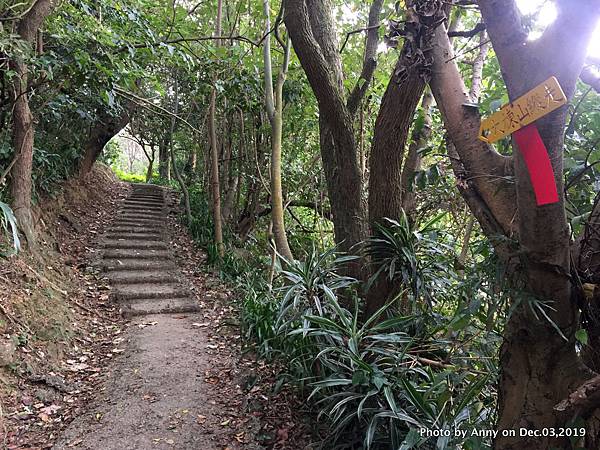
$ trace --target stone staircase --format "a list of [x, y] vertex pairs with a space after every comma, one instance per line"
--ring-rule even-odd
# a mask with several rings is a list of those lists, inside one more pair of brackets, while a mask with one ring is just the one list
[[112, 298], [121, 305], [122, 314], [127, 317], [150, 314], [195, 312], [199, 310], [195, 300], [182, 280], [166, 237], [167, 209], [164, 189], [159, 186], [144, 184], [133, 184], [131, 194], [123, 203], [117, 217], [105, 234], [102, 240], [104, 251], [101, 266], [106, 273], [111, 285]]

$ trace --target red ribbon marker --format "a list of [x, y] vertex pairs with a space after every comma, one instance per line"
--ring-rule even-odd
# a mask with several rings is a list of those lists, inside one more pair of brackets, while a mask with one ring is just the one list
[[512, 134], [519, 151], [522, 154], [528, 170], [538, 206], [559, 202], [558, 194], [551, 162], [544, 144], [535, 125], [537, 120], [566, 104], [567, 99], [556, 77], [552, 76], [512, 102], [503, 106], [496, 112], [489, 117], [481, 121], [479, 132], [479, 139], [490, 144]]
[[524, 159], [530, 176], [530, 180], [536, 197], [537, 206], [556, 203], [559, 199], [552, 167], [547, 151], [535, 124], [530, 124], [512, 133], [515, 141]]

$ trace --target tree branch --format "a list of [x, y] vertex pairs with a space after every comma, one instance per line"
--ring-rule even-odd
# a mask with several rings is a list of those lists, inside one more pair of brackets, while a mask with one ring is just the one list
[[284, 21], [292, 39], [292, 43], [316, 97], [320, 108], [324, 113], [333, 129], [347, 129], [350, 119], [344, 101], [343, 86], [334, 79], [332, 73], [333, 71], [323, 52], [323, 48], [318, 43], [312, 29], [306, 4], [303, 0], [284, 0]]
[[371, 27], [372, 26], [363, 27], [358, 29], [352, 30], [346, 33], [346, 36], [339, 51], [341, 55], [342, 54], [344, 50], [350, 37], [354, 34], [356, 34], [373, 29], [379, 29], [381, 26], [381, 24], [376, 24]]
[[259, 47], [268, 34], [266, 34], [257, 42], [256, 42], [244, 36], [239, 35], [233, 36], [210, 36], [188, 37], [184, 37], [161, 41], [133, 44], [119, 47], [117, 51], [121, 52], [133, 48], [137, 49], [157, 47], [162, 45], [192, 42], [212, 41], [235, 40], [248, 43], [255, 47]]
[[593, 378], [589, 379], [580, 386], [565, 399], [559, 403], [554, 408], [554, 410], [568, 413], [569, 417], [579, 416], [584, 418], [592, 411], [599, 407], [600, 407], [600, 375], [598, 375]]
[[38, 30], [41, 26], [46, 17], [50, 14], [56, 5], [58, 0], [37, 0], [31, 7], [22, 17], [18, 26], [18, 32], [22, 39], [32, 44], [36, 39]]
[[[521, 15], [514, 0], [479, 0], [478, 4], [488, 33], [492, 41], [493, 47], [500, 63], [501, 71], [505, 81], [522, 79], [523, 67], [523, 62], [527, 60], [527, 32], [521, 21]], [[507, 82], [507, 87], [511, 101], [524, 93], [523, 88]]]
[[[448, 132], [451, 141], [455, 146], [464, 171], [463, 179], [469, 179], [469, 187], [483, 203], [489, 217], [486, 221], [492, 224], [498, 224], [503, 233], [510, 236], [517, 230], [515, 220], [516, 212], [514, 185], [505, 180], [512, 174], [512, 158], [502, 156], [491, 146], [478, 139], [480, 120], [479, 112], [463, 105], [469, 104], [471, 100], [457, 66], [452, 59], [453, 51], [444, 25], [440, 25], [436, 30], [432, 48], [433, 58], [432, 74], [430, 85]], [[490, 183], [490, 177], [495, 181]]]
[[379, 19], [384, 0], [373, 0], [370, 9], [367, 27], [365, 29], [367, 32], [367, 36], [361, 73], [356, 84], [348, 98], [347, 105], [349, 111], [351, 115], [355, 114], [363, 98], [367, 91], [370, 84], [377, 65], [377, 48], [379, 41]]
[[464, 31], [448, 31], [448, 36], [451, 37], [465, 37], [470, 38], [475, 36], [482, 31], [483, 31], [487, 28], [486, 27], [485, 23], [478, 23], [472, 30]]
[[590, 65], [586, 65], [582, 70], [579, 77], [582, 82], [586, 84], [592, 88], [598, 93], [600, 93], [600, 73], [596, 70]]

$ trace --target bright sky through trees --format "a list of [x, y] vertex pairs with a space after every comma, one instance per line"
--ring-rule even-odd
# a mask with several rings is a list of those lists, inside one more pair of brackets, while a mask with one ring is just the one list
[[[544, 29], [555, 20], [557, 13], [554, 2], [547, 0], [517, 0], [517, 4], [521, 12], [525, 15], [537, 15], [534, 28], [530, 35], [531, 40], [539, 37]], [[596, 30], [596, 31], [590, 43], [589, 50], [589, 55], [595, 57], [600, 57], [600, 25]]]

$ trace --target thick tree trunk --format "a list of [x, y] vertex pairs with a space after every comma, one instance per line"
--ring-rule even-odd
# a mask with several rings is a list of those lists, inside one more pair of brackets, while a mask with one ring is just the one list
[[[28, 68], [21, 59], [10, 60], [10, 67], [15, 73], [13, 85], [14, 94], [13, 119], [13, 143], [16, 159], [11, 171], [11, 194], [13, 198], [12, 207], [18, 223], [32, 249], [36, 248], [36, 237], [31, 206], [32, 184], [32, 166], [34, 146], [34, 130], [33, 117], [29, 105], [28, 90]], [[37, 33], [45, 19], [52, 11], [55, 5], [55, 0], [37, 0], [20, 20], [17, 29], [20, 38], [31, 46], [35, 45]]]
[[[355, 144], [353, 128], [343, 130], [337, 127], [334, 133], [328, 122], [320, 117], [320, 143], [322, 162], [333, 216], [334, 232], [335, 241], [341, 252], [356, 253], [360, 250], [356, 247], [367, 237], [366, 210], [363, 187], [363, 176]], [[361, 263], [357, 262], [350, 267], [350, 274], [355, 277], [362, 278], [364, 273]], [[345, 142], [341, 148], [336, 142]], [[334, 134], [338, 134], [338, 139], [334, 138]]]
[[[494, 444], [498, 450], [569, 448], [567, 440], [544, 437], [523, 437], [518, 429], [557, 429], [576, 412], [555, 408], [592, 374], [581, 363], [575, 349], [574, 334], [578, 327], [576, 292], [571, 285], [568, 229], [565, 216], [562, 183], [563, 140], [566, 106], [535, 122], [551, 159], [560, 198], [559, 203], [537, 206], [526, 167], [520, 151], [513, 152], [515, 187], [504, 184], [503, 178], [510, 170], [510, 161], [506, 161], [489, 146], [478, 141], [479, 115], [471, 108], [462, 106], [470, 100], [458, 71], [444, 27], [440, 26], [436, 32], [431, 86], [459, 160], [453, 159], [453, 167], [457, 175], [459, 188], [486, 233], [496, 245], [497, 252], [507, 265], [511, 281], [517, 292], [506, 328], [500, 357], [501, 373], [499, 388], [499, 430], [516, 430], [516, 437], [500, 433]], [[514, 1], [480, 0], [479, 4], [507, 86], [512, 101], [553, 74], [557, 78], [570, 100], [585, 57], [587, 43], [600, 14], [598, 2], [586, 1], [576, 6], [560, 1], [558, 18], [538, 41], [529, 42]], [[510, 248], [494, 237], [500, 234], [518, 240], [518, 249]], [[568, 32], [577, 28], [577, 33]]]
[[393, 74], [410, 64], [407, 55], [410, 51], [404, 48], [395, 67], [383, 97], [375, 125], [369, 165], [370, 169], [369, 188], [369, 220], [371, 227], [385, 218], [398, 219], [402, 212], [402, 170], [410, 127], [413, 122], [415, 111], [425, 89], [425, 82], [419, 66], [411, 67], [405, 79], [400, 83]]
[[129, 123], [129, 116], [127, 111], [124, 111], [118, 118], [99, 111], [98, 121], [92, 126], [84, 151], [84, 156], [80, 164], [79, 172], [81, 177], [87, 175], [91, 170], [93, 165], [100, 155], [106, 144], [124, 128]]
[[17, 74], [13, 85], [15, 96], [15, 100], [13, 108], [13, 123], [12, 127], [14, 152], [18, 155], [11, 172], [11, 193], [13, 200], [12, 208], [20, 228], [32, 248], [36, 248], [36, 236], [31, 207], [32, 185], [32, 168], [34, 141], [34, 134], [33, 117], [29, 106], [27, 90], [27, 67], [21, 62], [16, 62], [10, 65]]
[[[320, 137], [321, 153], [333, 215], [335, 239], [341, 250], [346, 252], [358, 250], [354, 247], [366, 237], [366, 207], [363, 195], [363, 178], [353, 127], [354, 117], [369, 85], [376, 65], [376, 50], [378, 39], [377, 28], [382, 1], [376, 0], [372, 3], [369, 14], [367, 41], [360, 80], [347, 98], [344, 91], [344, 80], [337, 36], [332, 17], [332, 3], [328, 0], [284, 0], [285, 14], [284, 19], [295, 50], [317, 100], [319, 108]], [[347, 269], [351, 276], [362, 278], [363, 272], [361, 263], [356, 262]]]
[[[375, 224], [381, 224], [384, 218], [396, 220], [402, 215], [407, 191], [407, 185], [412, 180], [412, 176], [420, 158], [418, 154], [419, 143], [413, 143], [406, 155], [406, 148], [410, 128], [414, 121], [415, 111], [425, 89], [427, 73], [422, 61], [413, 59], [421, 52], [415, 52], [414, 42], [421, 42], [424, 48], [429, 48], [432, 34], [425, 27], [408, 30], [417, 35], [406, 39], [404, 45], [384, 94], [375, 124], [372, 148], [369, 163], [369, 221], [371, 228], [371, 235], [375, 233]], [[396, 294], [401, 287], [385, 274], [381, 274], [369, 290], [366, 306], [366, 316], [370, 316], [383, 306], [387, 300]], [[417, 135], [429, 126], [423, 116], [420, 124], [415, 125], [415, 138], [420, 141]], [[372, 273], [376, 273], [379, 267], [376, 263], [377, 255], [373, 255]], [[412, 17], [412, 2], [408, 2], [408, 10]], [[429, 98], [423, 106], [428, 110], [431, 102]], [[414, 17], [411, 22], [418, 23], [419, 17]], [[395, 74], [402, 74], [401, 80]], [[424, 55], [429, 56], [427, 50]]]

